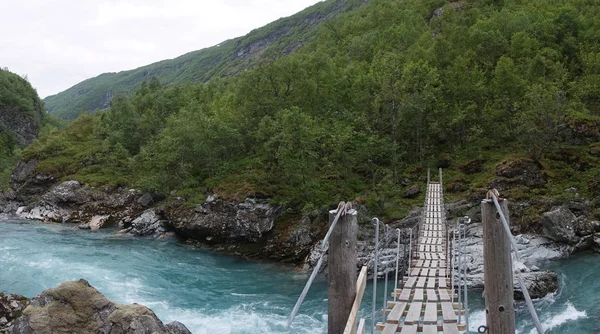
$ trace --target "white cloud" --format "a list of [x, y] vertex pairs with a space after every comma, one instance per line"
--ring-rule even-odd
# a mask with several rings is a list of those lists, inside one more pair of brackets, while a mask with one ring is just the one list
[[250, 31], [282, 17], [291, 15], [319, 1], [315, 0], [101, 0], [82, 0], [78, 1], [64, 0], [1, 0], [0, 5], [0, 32], [0, 67], [7, 67], [14, 72], [27, 75], [42, 97], [60, 92], [85, 79], [107, 72], [115, 72], [131, 69], [164, 59], [173, 58], [188, 52], [215, 45], [224, 40], [244, 35]]

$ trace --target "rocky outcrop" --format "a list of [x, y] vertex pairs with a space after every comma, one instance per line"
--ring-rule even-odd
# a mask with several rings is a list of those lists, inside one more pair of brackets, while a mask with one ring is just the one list
[[7, 295], [0, 293], [0, 332], [2, 332], [2, 329], [8, 326], [11, 326], [13, 321], [19, 317], [20, 317], [23, 311], [29, 304], [29, 300], [25, 297], [11, 294]]
[[544, 234], [549, 238], [556, 241], [569, 243], [570, 244], [576, 244], [580, 238], [575, 233], [575, 226], [577, 223], [577, 217], [566, 207], [557, 207], [548, 212], [543, 213], [541, 217], [541, 225], [542, 225]]
[[[3, 105], [0, 100], [0, 126], [3, 126], [11, 131], [19, 144], [19, 145], [24, 146], [31, 144], [37, 137], [40, 129], [39, 120], [25, 112], [21, 110], [14, 110], [11, 106]], [[39, 105], [37, 105], [38, 110], [35, 111], [37, 115], [41, 115]]]
[[416, 198], [420, 193], [420, 189], [418, 185], [413, 185], [409, 187], [408, 187], [403, 191], [403, 195], [401, 195], [405, 198]]
[[502, 162], [496, 166], [495, 177], [489, 184], [489, 188], [495, 188], [501, 191], [516, 187], [524, 186], [531, 188], [537, 188], [545, 186], [546, 180], [538, 167], [533, 160], [524, 158], [519, 158], [515, 159], [509, 159]]
[[54, 289], [49, 289], [31, 300], [20, 316], [13, 322], [6, 325], [4, 329], [8, 334], [31, 334], [90, 333], [112, 333], [116, 334], [127, 333], [186, 334], [192, 334], [182, 323], [172, 323], [165, 326], [149, 308], [138, 304], [128, 305], [117, 304], [109, 300], [94, 288], [86, 281], [82, 280], [63, 283]]
[[168, 222], [169, 227], [175, 231], [180, 236], [211, 243], [256, 242], [273, 229], [278, 210], [270, 205], [266, 199], [246, 198], [241, 204], [221, 199], [216, 195], [208, 197], [203, 205], [199, 205], [193, 210], [185, 210], [177, 209], [170, 211]]
[[132, 221], [130, 227], [121, 231], [125, 232], [130, 233], [136, 236], [143, 236], [160, 235], [166, 232], [164, 226], [165, 222], [162, 218], [160, 214], [157, 213], [155, 209], [149, 209], [144, 211], [141, 215]]
[[[547, 238], [531, 235], [517, 235], [515, 240], [519, 248], [519, 252], [522, 263], [514, 261], [513, 269], [519, 271], [522, 275], [526, 286], [532, 298], [537, 298], [542, 297], [549, 293], [555, 292], [558, 288], [558, 281], [555, 273], [548, 271], [540, 271], [537, 266], [542, 263], [547, 261], [561, 259], [569, 256], [573, 249], [572, 247], [554, 242]], [[467, 276], [467, 283], [469, 287], [480, 289], [484, 288], [483, 245], [483, 230], [479, 215], [474, 210], [471, 214], [471, 223], [466, 225], [466, 237], [464, 241], [464, 255], [466, 260]], [[513, 285], [515, 288], [515, 296], [522, 299], [522, 295], [515, 275]]]

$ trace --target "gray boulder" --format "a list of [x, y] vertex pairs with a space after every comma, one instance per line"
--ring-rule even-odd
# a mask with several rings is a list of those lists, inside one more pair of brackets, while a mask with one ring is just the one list
[[127, 231], [127, 232], [137, 236], [142, 236], [159, 235], [165, 232], [163, 225], [163, 221], [160, 216], [154, 209], [148, 209], [141, 214], [138, 218], [134, 219], [131, 223], [131, 227]]
[[252, 198], [246, 198], [243, 202], [225, 201], [214, 195], [208, 197], [203, 206], [190, 210], [174, 210], [167, 219], [170, 226], [177, 234], [185, 238], [189, 238], [209, 243], [257, 242], [267, 233], [273, 229], [275, 218], [279, 214], [278, 209], [270, 206], [267, 200]]
[[420, 189], [418, 185], [412, 185], [404, 190], [403, 195], [404, 198], [416, 198], [420, 193]]
[[31, 300], [21, 316], [15, 320], [13, 324], [5, 328], [6, 333], [13, 334], [32, 334], [93, 333], [118, 334], [131, 333], [140, 334], [144, 333], [171, 334], [190, 333], [184, 325], [179, 323], [169, 327], [165, 326], [149, 308], [138, 304], [128, 305], [117, 304], [109, 300], [84, 280], [63, 283], [54, 289], [49, 289]]
[[560, 242], [566, 242], [570, 244], [575, 244], [579, 241], [579, 237], [576, 236], [575, 227], [577, 220], [576, 216], [566, 207], [557, 207], [548, 212], [543, 213], [541, 217], [541, 224], [545, 235], [551, 239]]

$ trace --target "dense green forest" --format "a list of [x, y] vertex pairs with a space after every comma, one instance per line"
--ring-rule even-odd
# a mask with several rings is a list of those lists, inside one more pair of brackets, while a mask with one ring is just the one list
[[[597, 141], [600, 116], [600, 7], [593, 0], [474, 0], [448, 3], [440, 0], [374, 0], [361, 7], [334, 18], [318, 29], [312, 39], [291, 55], [275, 59], [265, 58], [253, 69], [228, 78], [216, 78], [205, 84], [164, 85], [155, 78], [146, 82], [132, 96], [114, 98], [108, 111], [78, 117], [66, 130], [45, 136], [23, 152], [23, 159], [41, 159], [38, 171], [97, 185], [128, 185], [201, 202], [208, 191], [232, 198], [254, 193], [267, 194], [293, 210], [307, 210], [343, 199], [362, 198], [375, 212], [394, 217], [406, 213], [396, 203], [409, 204], [420, 199], [402, 199], [402, 189], [425, 178], [424, 166], [450, 166], [448, 184], [461, 179], [470, 188], [485, 188], [496, 163], [509, 157], [528, 156], [547, 172], [548, 186], [534, 191], [543, 195], [564, 196], [564, 188], [575, 185], [584, 195], [595, 190], [585, 187], [585, 181], [600, 177], [598, 158], [588, 154], [588, 144]], [[483, 160], [485, 171], [471, 176], [461, 172], [459, 167], [475, 159]], [[551, 158], [563, 151], [585, 162], [587, 167], [576, 171], [573, 162]], [[583, 139], [576, 135], [581, 128], [589, 130]]]
[[43, 110], [43, 105], [36, 91], [26, 79], [14, 73], [10, 72], [6, 67], [0, 70], [0, 187], [6, 185], [12, 168], [18, 158], [21, 148], [29, 141], [33, 140], [39, 133], [41, 127], [41, 133], [49, 133], [57, 129], [66, 125], [55, 117], [46, 114]]
[[215, 77], [232, 76], [256, 65], [261, 59], [274, 58], [291, 53], [300, 45], [313, 38], [318, 27], [340, 14], [360, 6], [363, 0], [336, 0], [318, 3], [292, 16], [280, 19], [265, 26], [254, 30], [245, 36], [225, 41], [215, 46], [185, 54], [177, 58], [158, 62], [132, 70], [115, 73], [105, 73], [82, 82], [61, 93], [45, 98], [44, 102], [49, 112], [66, 119], [72, 120], [80, 113], [106, 108], [111, 98], [119, 93], [129, 95], [138, 89], [143, 81], [156, 76], [164, 85], [174, 85], [192, 82], [206, 82]]

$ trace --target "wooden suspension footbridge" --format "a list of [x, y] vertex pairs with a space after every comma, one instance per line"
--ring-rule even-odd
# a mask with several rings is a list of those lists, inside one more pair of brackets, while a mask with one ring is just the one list
[[[431, 182], [428, 169], [426, 195], [422, 218], [416, 228], [416, 243], [412, 243], [413, 228], [410, 234], [408, 268], [401, 279], [397, 278], [399, 274], [400, 231], [398, 235], [398, 249], [396, 257], [396, 280], [400, 287], [393, 289], [390, 302], [385, 296], [382, 322], [375, 324], [377, 284], [373, 284], [373, 308], [370, 333], [378, 331], [382, 334], [445, 333], [452, 334], [469, 333], [469, 313], [466, 286], [466, 271], [463, 260], [466, 252], [461, 246], [465, 233], [465, 225], [456, 225], [451, 230], [446, 218], [443, 193], [442, 174], [441, 168], [439, 182]], [[341, 202], [337, 209], [329, 212], [330, 228], [321, 245], [321, 255], [286, 324], [290, 326], [323, 262], [323, 255], [328, 252], [328, 334], [365, 334], [367, 326], [365, 318], [357, 319], [367, 280], [367, 267], [363, 266], [356, 280], [357, 258], [356, 254], [357, 232], [357, 213], [349, 203]], [[538, 333], [544, 333], [528, 293], [519, 272], [513, 272], [511, 248], [516, 259], [519, 259], [518, 249], [510, 232], [508, 220], [508, 201], [501, 198], [496, 190], [490, 190], [481, 204], [483, 229], [484, 295], [486, 306], [486, 324], [479, 327], [477, 332], [496, 334], [515, 334], [515, 327], [513, 289], [513, 274], [516, 274]], [[376, 223], [374, 273], [377, 273], [377, 254], [379, 235], [379, 219], [373, 218]], [[389, 272], [385, 271], [386, 285]], [[464, 297], [461, 301], [461, 290], [462, 286]]]
[[451, 283], [451, 269], [449, 269], [449, 243], [448, 231], [446, 226], [441, 183], [428, 183], [424, 216], [417, 241], [414, 260], [412, 260], [408, 270], [408, 276], [403, 279], [403, 287], [393, 292], [394, 301], [388, 302], [387, 319], [385, 324], [378, 324], [378, 329], [385, 334], [390, 334], [398, 332], [405, 334], [416, 333], [459, 333], [459, 330], [465, 330], [462, 325], [459, 329], [457, 315], [460, 311], [458, 303], [453, 303], [452, 298], [453, 292]]

